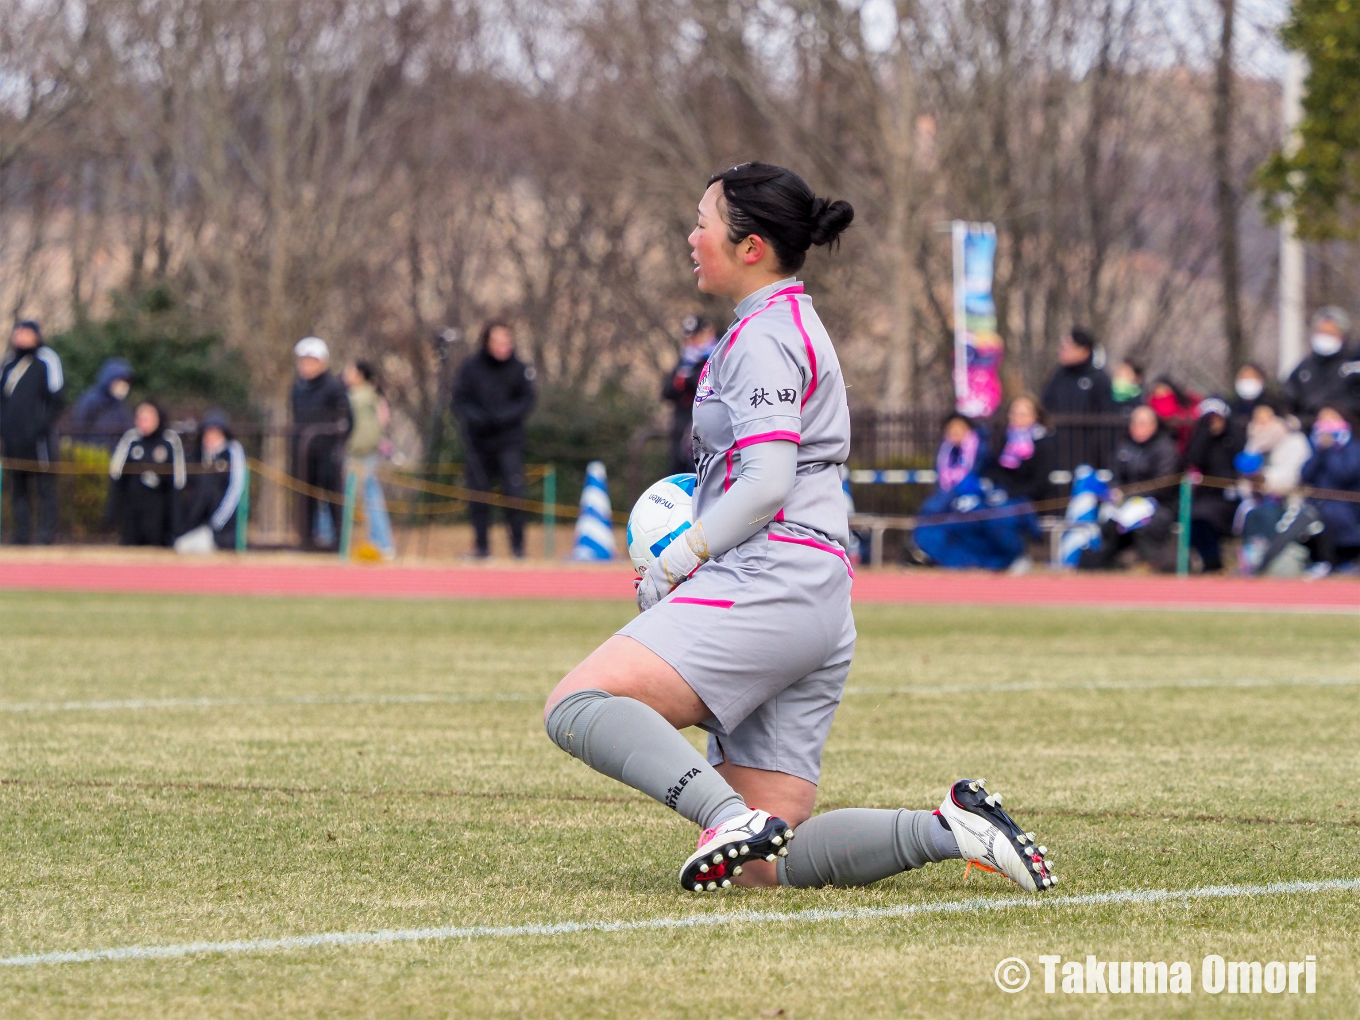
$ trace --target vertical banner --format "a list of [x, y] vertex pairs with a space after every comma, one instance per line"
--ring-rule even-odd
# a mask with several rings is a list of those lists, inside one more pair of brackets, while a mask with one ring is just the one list
[[957, 411], [971, 418], [984, 418], [994, 413], [1003, 401], [1000, 369], [1003, 350], [992, 293], [996, 240], [995, 227], [989, 223], [970, 223], [957, 220], [952, 222], [955, 343], [954, 379]]

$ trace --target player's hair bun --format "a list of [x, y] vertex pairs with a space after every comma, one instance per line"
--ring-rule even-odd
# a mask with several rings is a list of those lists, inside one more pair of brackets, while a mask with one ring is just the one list
[[803, 179], [788, 169], [770, 164], [751, 162], [738, 165], [711, 177], [708, 184], [722, 183], [729, 240], [735, 244], [753, 233], [773, 245], [781, 270], [795, 273], [804, 263], [807, 251], [811, 245], [832, 245], [853, 220], [853, 210], [849, 203], [816, 197]]
[[812, 210], [811, 240], [813, 245], [830, 245], [838, 242], [840, 234], [848, 228], [853, 220], [854, 214], [853, 208], [848, 202], [841, 200], [833, 201], [819, 197], [814, 199]]

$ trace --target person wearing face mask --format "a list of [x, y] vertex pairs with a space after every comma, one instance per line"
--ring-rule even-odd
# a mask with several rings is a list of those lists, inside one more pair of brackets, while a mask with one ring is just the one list
[[1234, 380], [1234, 397], [1228, 402], [1234, 421], [1238, 423], [1245, 429], [1246, 423], [1250, 421], [1256, 407], [1260, 405], [1265, 397], [1267, 376], [1263, 368], [1254, 362], [1249, 362], [1240, 368]]
[[[1311, 488], [1360, 494], [1360, 444], [1353, 439], [1355, 420], [1351, 412], [1326, 405], [1319, 410], [1310, 434], [1314, 453], [1302, 469], [1301, 480]], [[1309, 499], [1325, 527], [1309, 545], [1315, 560], [1314, 576], [1320, 576], [1337, 567], [1350, 563], [1360, 557], [1360, 502], [1336, 499]]]
[[111, 450], [122, 435], [133, 426], [133, 414], [127, 403], [133, 372], [131, 365], [124, 358], [112, 357], [105, 360], [101, 366], [95, 384], [86, 389], [78, 398], [72, 409], [70, 434], [75, 441]]
[[1327, 406], [1346, 411], [1353, 411], [1360, 402], [1360, 354], [1348, 350], [1348, 336], [1351, 324], [1349, 314], [1343, 309], [1334, 306], [1321, 309], [1313, 316], [1310, 340], [1311, 351], [1292, 372], [1283, 387], [1283, 394], [1290, 408], [1299, 418], [1305, 430], [1310, 430], [1322, 407]]

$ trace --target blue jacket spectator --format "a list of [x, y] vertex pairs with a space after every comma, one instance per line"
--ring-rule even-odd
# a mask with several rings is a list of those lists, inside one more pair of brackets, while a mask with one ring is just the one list
[[[1360, 496], [1360, 442], [1354, 441], [1351, 421], [1336, 408], [1322, 407], [1319, 412], [1311, 434], [1315, 453], [1303, 467], [1301, 481], [1312, 488], [1352, 492]], [[1326, 529], [1313, 549], [1319, 561], [1338, 566], [1360, 556], [1360, 502], [1332, 499], [1315, 499], [1313, 503]]]
[[126, 432], [134, 426], [133, 414], [126, 402], [133, 374], [131, 365], [123, 358], [114, 357], [105, 360], [100, 369], [95, 384], [84, 391], [73, 405], [70, 434], [78, 441], [112, 449]]

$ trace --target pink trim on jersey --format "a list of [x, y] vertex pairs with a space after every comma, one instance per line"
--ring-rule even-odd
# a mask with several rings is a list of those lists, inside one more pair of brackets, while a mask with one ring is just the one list
[[741, 321], [734, 330], [732, 335], [724, 351], [724, 356], [729, 352], [737, 340], [744, 326], [757, 315], [773, 306], [779, 298], [803, 293], [803, 288], [801, 284], [796, 284], [770, 296], [765, 305], [753, 312]]
[[725, 609], [730, 609], [735, 605], [735, 601], [686, 597], [676, 597], [670, 600], [674, 604], [684, 604], [704, 606]]
[[750, 446], [772, 441], [788, 441], [796, 444], [800, 442], [801, 438], [799, 433], [786, 430], [776, 430], [738, 439], [732, 449], [743, 449]]
[[784, 510], [782, 507], [775, 516], [773, 520], [778, 523], [783, 523], [785, 519], [784, 516]]
[[723, 491], [726, 492], [730, 489], [732, 480], [733, 460], [732, 456], [736, 446], [726, 451], [726, 471], [723, 486]]
[[787, 300], [790, 306], [793, 321], [803, 340], [810, 365], [811, 377], [808, 387], [800, 405], [800, 410], [804, 407], [816, 391], [818, 382], [818, 372], [816, 354], [810, 337], [803, 325], [798, 301], [796, 296], [790, 295]]
[[793, 544], [814, 548], [838, 556], [845, 564], [850, 577], [854, 578], [853, 568], [848, 557], [842, 549], [838, 546], [822, 543], [812, 539], [770, 534], [768, 539], [772, 541]]

